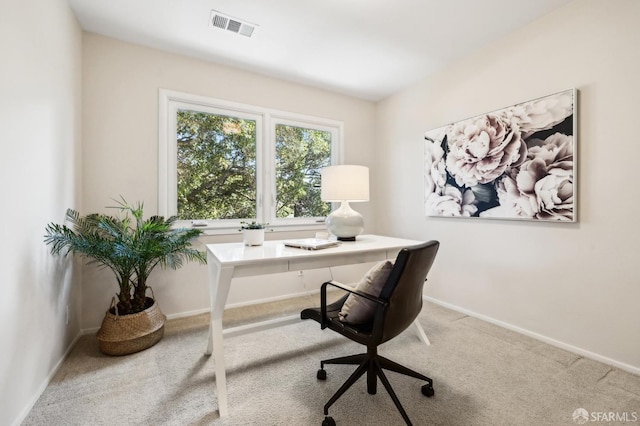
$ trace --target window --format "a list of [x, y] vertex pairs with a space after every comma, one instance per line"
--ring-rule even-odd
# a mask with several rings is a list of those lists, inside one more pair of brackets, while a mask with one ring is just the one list
[[324, 167], [331, 165], [332, 132], [328, 131], [288, 124], [278, 123], [275, 127], [275, 175], [276, 193], [275, 214], [276, 218], [321, 217], [327, 216], [330, 212], [330, 205], [321, 201], [320, 196], [320, 170]]
[[256, 120], [231, 116], [227, 116], [209, 112], [178, 109], [176, 113], [176, 134], [177, 216], [182, 220], [197, 219], [240, 219], [256, 217], [257, 182], [256, 177]]
[[159, 116], [159, 213], [165, 215], [176, 215], [182, 220], [207, 220], [210, 228], [236, 228], [240, 221], [253, 220], [269, 223], [274, 226], [301, 226], [318, 225], [330, 211], [330, 205], [320, 200], [320, 171], [323, 167], [341, 162], [342, 123], [334, 121], [169, 91], [161, 89]]

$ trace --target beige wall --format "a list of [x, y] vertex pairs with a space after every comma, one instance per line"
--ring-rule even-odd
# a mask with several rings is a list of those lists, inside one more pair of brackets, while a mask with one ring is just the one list
[[[378, 231], [405, 237], [441, 240], [442, 245], [426, 294], [433, 298], [563, 346], [640, 373], [640, 281], [637, 267], [640, 251], [640, 226], [637, 218], [640, 211], [640, 189], [636, 186], [640, 151], [636, 128], [640, 110], [640, 26], [640, 2], [633, 0], [579, 0], [543, 18], [439, 73], [379, 103], [377, 112], [378, 174], [372, 197], [385, 200], [394, 207], [377, 212]], [[579, 223], [565, 224], [434, 218], [424, 217], [423, 155], [425, 130], [572, 87], [578, 88]]]
[[[111, 200], [121, 195], [130, 201], [144, 201], [147, 214], [157, 214], [158, 92], [161, 88], [343, 121], [344, 129], [345, 162], [372, 166], [371, 174], [375, 174], [374, 124], [375, 104], [368, 102], [170, 53], [125, 43], [85, 32], [83, 56], [83, 86], [84, 212], [105, 211], [104, 206], [113, 205]], [[169, 315], [201, 311], [209, 307], [206, 267], [191, 264], [178, 271], [154, 271], [151, 284], [164, 312]], [[88, 269], [83, 285], [83, 328], [98, 327], [115, 291], [115, 285], [110, 275]], [[246, 282], [242, 280], [235, 284], [230, 299], [235, 302], [286, 294], [304, 289], [306, 283], [294, 276], [270, 276], [267, 282], [271, 291], [264, 295], [265, 279]], [[361, 203], [357, 208], [365, 217], [368, 230], [374, 229], [375, 219], [371, 203]], [[240, 233], [231, 236], [202, 239], [206, 243], [230, 239], [240, 241]], [[288, 238], [288, 234], [273, 232], [269, 238]], [[309, 282], [318, 281], [315, 274], [308, 277]]]
[[[0, 157], [0, 220], [2, 224], [2, 242], [0, 246], [0, 268], [2, 272], [0, 306], [0, 339], [3, 348], [0, 352], [0, 424], [9, 425], [20, 422], [47, 384], [51, 374], [80, 330], [80, 290], [71, 264], [51, 258], [43, 241], [45, 226], [52, 221], [62, 221], [67, 207], [79, 207], [81, 191], [80, 143], [81, 31], [65, 0], [9, 0], [0, 3], [0, 57], [0, 139], [2, 146]], [[65, 324], [67, 307], [69, 311], [69, 323]]]
[[[0, 161], [3, 237], [0, 259], [4, 285], [0, 302], [0, 334], [5, 350], [0, 353], [0, 424], [17, 424], [26, 415], [80, 330], [98, 326], [115, 288], [108, 275], [88, 269], [83, 276], [67, 262], [53, 260], [42, 241], [45, 225], [51, 221], [62, 222], [65, 209], [72, 206], [84, 212], [101, 211], [118, 195], [146, 202], [149, 214], [157, 209], [157, 94], [160, 87], [345, 121], [345, 161], [371, 166], [372, 201], [357, 206], [365, 215], [368, 231], [413, 238], [438, 239], [443, 244], [427, 290], [428, 297], [640, 373], [640, 309], [640, 284], [635, 266], [640, 252], [640, 233], [636, 218], [640, 205], [634, 178], [640, 151], [634, 129], [640, 95], [640, 31], [637, 25], [640, 3], [635, 0], [578, 0], [442, 72], [378, 104], [374, 104], [217, 65], [136, 46], [91, 34], [82, 34], [65, 0], [11, 0], [1, 3], [0, 49], [3, 59], [0, 76], [0, 135], [4, 149]], [[423, 209], [423, 134], [430, 128], [570, 87], [579, 89], [579, 223], [561, 224], [424, 218]], [[158, 272], [151, 278], [164, 311], [174, 315], [208, 309], [207, 269], [190, 264], [179, 272]], [[267, 286], [282, 294], [325, 280], [326, 271], [317, 271], [300, 278], [273, 276]], [[234, 302], [273, 295], [249, 280], [237, 280]]]

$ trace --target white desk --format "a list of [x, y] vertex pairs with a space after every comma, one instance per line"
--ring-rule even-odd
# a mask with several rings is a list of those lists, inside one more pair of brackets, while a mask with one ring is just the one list
[[[221, 417], [228, 416], [228, 410], [223, 340], [224, 335], [237, 335], [269, 328], [300, 320], [298, 315], [222, 330], [222, 316], [229, 292], [232, 278], [313, 269], [394, 259], [401, 248], [419, 244], [419, 241], [372, 235], [360, 235], [355, 242], [343, 242], [341, 246], [313, 251], [287, 247], [280, 241], [267, 241], [261, 246], [248, 247], [241, 243], [207, 244], [211, 310], [211, 316], [206, 354], [213, 354], [214, 358], [219, 411]], [[416, 320], [419, 336], [428, 345], [428, 338]]]

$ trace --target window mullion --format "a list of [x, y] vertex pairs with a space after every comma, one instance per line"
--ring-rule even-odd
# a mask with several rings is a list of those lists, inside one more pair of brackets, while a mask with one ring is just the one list
[[263, 146], [264, 162], [263, 160], [264, 172], [264, 176], [262, 188], [263, 194], [263, 201], [262, 216], [265, 222], [273, 222], [275, 215], [273, 201], [274, 175], [274, 143], [272, 126], [273, 127], [271, 115], [267, 113], [265, 116]]

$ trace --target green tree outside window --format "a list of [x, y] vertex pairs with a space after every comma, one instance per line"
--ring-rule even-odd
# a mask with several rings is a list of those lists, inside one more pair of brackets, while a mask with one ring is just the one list
[[194, 219], [231, 219], [252, 218], [256, 217], [256, 125], [255, 121], [207, 113], [191, 111], [177, 111], [177, 183], [178, 217], [183, 220]]
[[331, 164], [331, 132], [279, 124], [275, 128], [276, 144], [276, 218], [301, 217], [319, 217], [328, 215], [330, 211], [330, 205], [321, 201], [320, 194], [320, 170]]
[[[229, 116], [189, 110], [178, 110], [177, 115], [177, 215], [181, 220], [202, 219], [214, 220], [221, 219], [251, 219], [256, 217], [257, 180], [256, 155], [256, 121]], [[320, 200], [320, 169], [331, 164], [332, 132], [281, 124], [276, 124], [275, 129], [275, 171], [276, 199], [275, 218], [323, 217], [330, 213], [330, 205]]]

